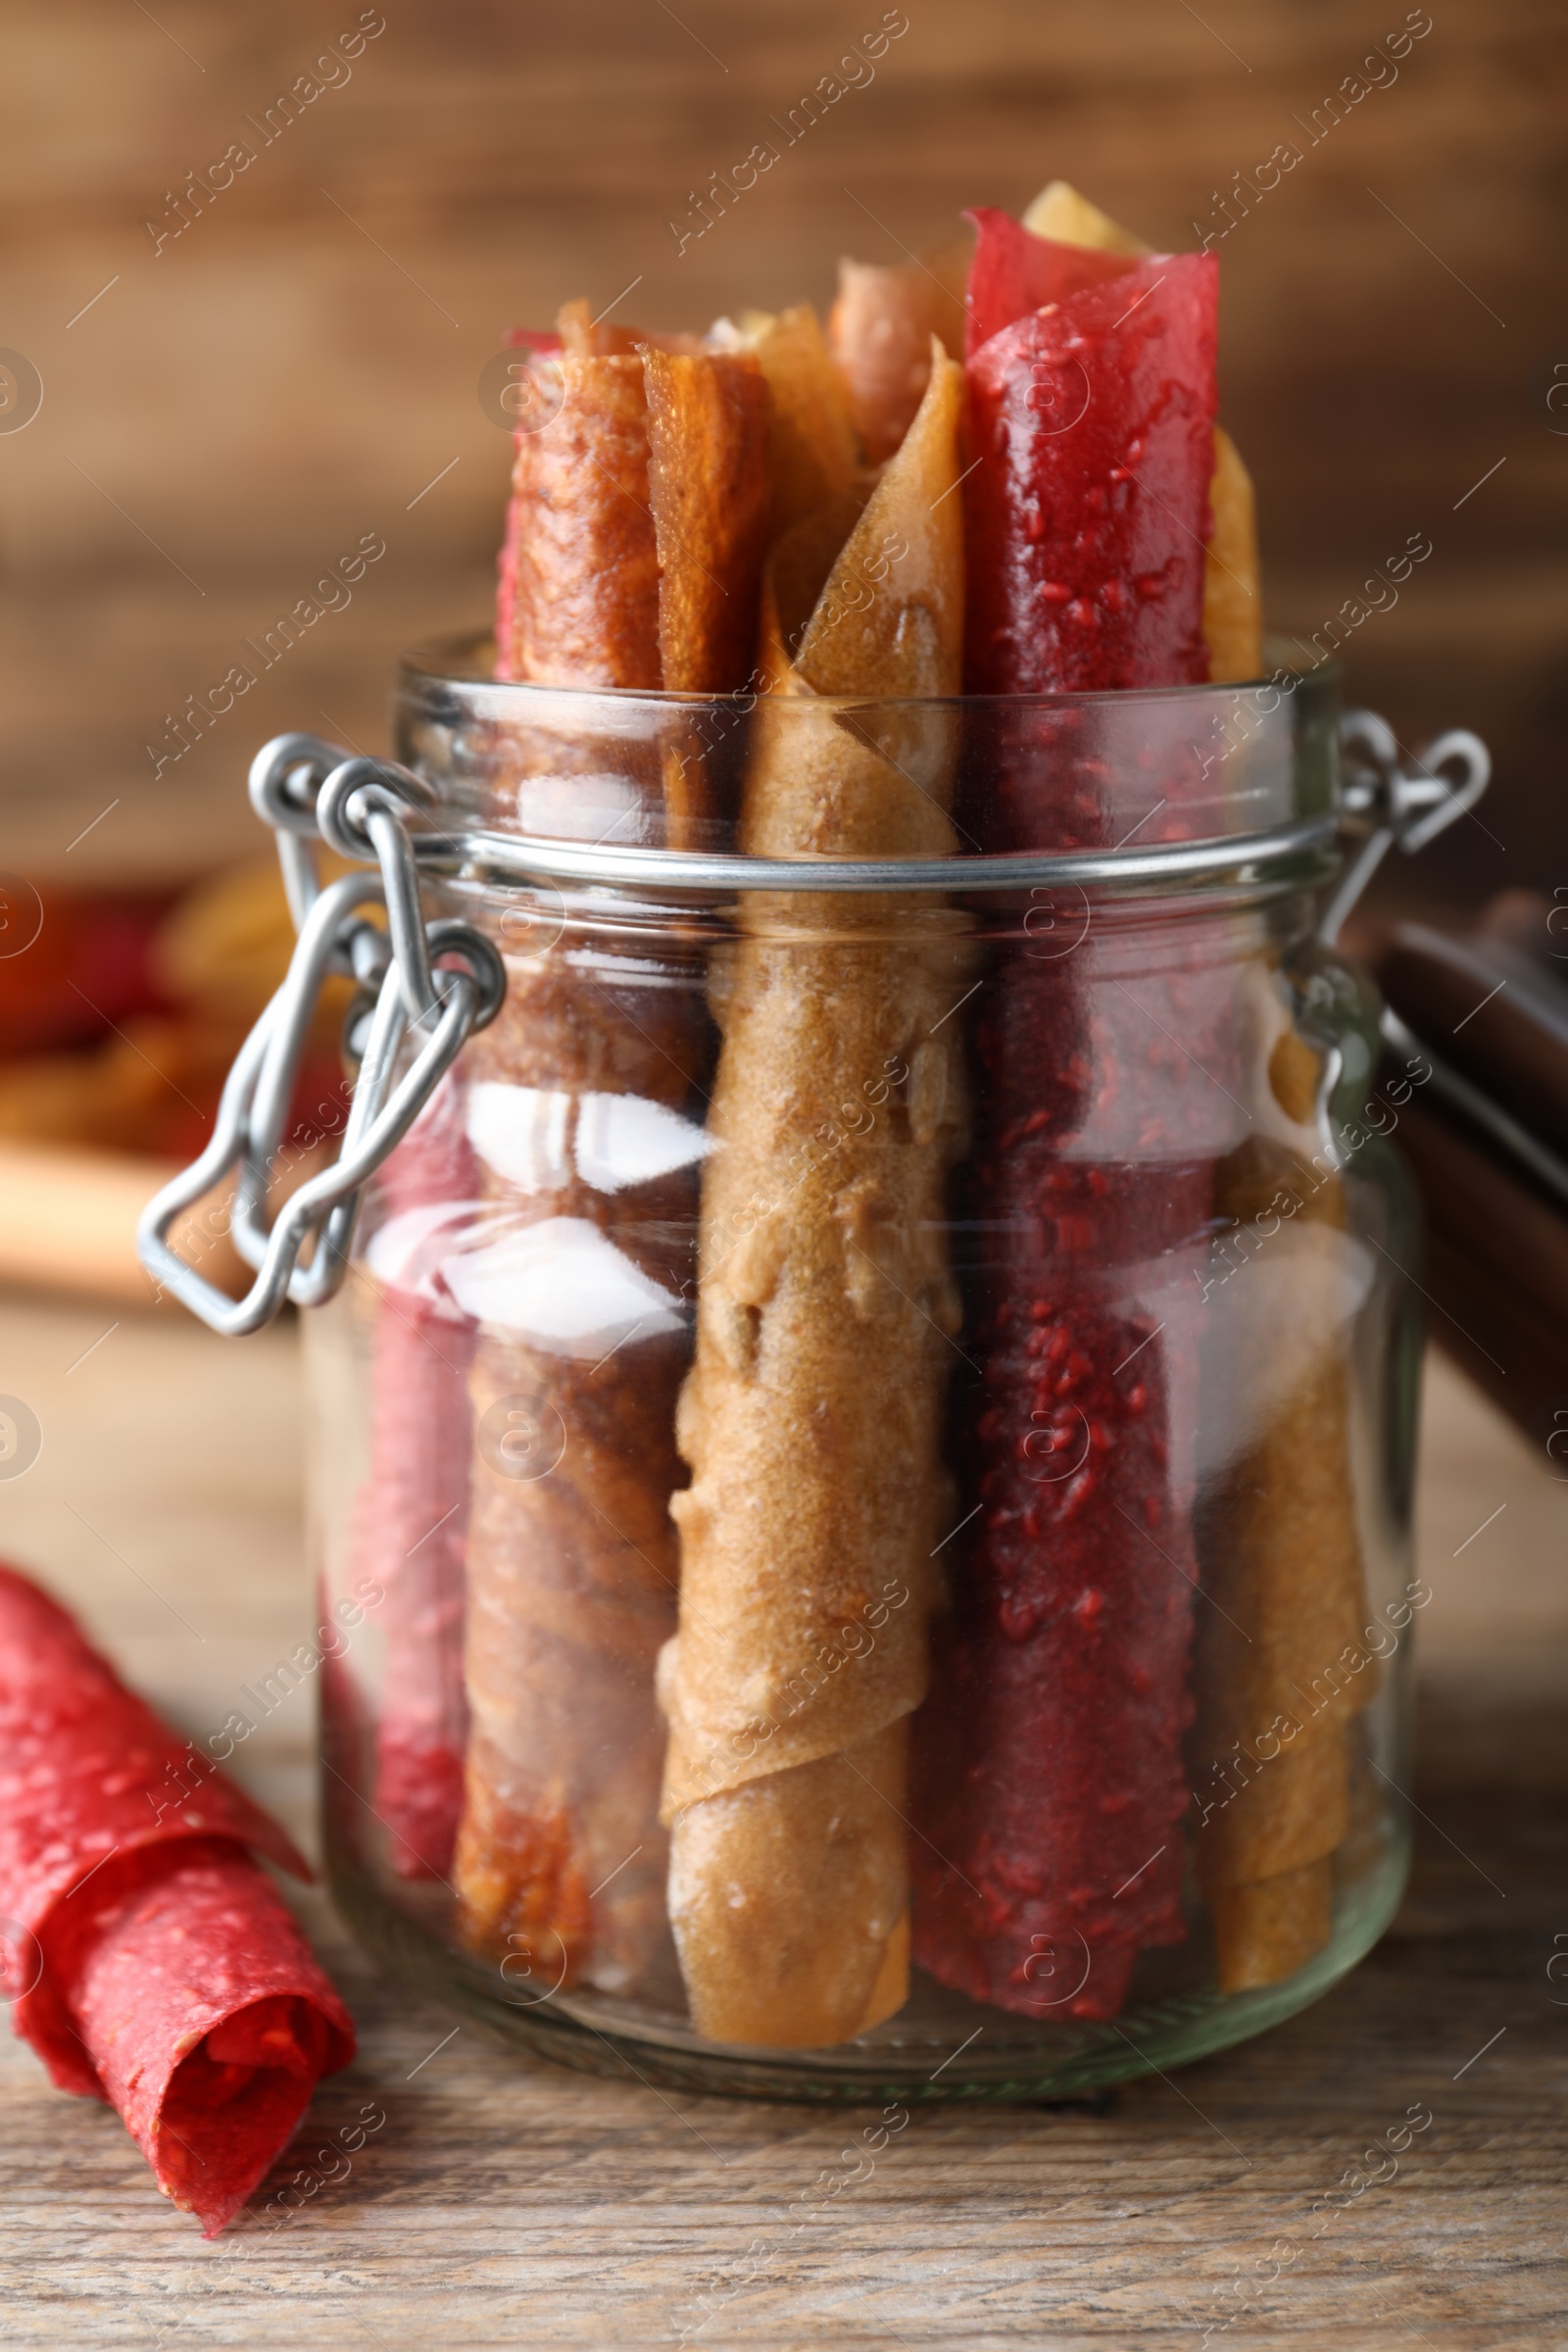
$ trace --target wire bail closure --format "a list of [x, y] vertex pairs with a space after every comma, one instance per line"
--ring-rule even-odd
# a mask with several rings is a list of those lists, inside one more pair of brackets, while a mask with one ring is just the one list
[[[264, 746], [250, 768], [252, 807], [273, 830], [297, 941], [287, 975], [245, 1041], [224, 1085], [212, 1139], [201, 1157], [155, 1196], [138, 1223], [137, 1251], [147, 1272], [216, 1332], [236, 1338], [266, 1326], [287, 1300], [301, 1306], [321, 1304], [342, 1287], [362, 1188], [412, 1127], [469, 1036], [496, 1018], [506, 992], [506, 971], [496, 948], [473, 927], [452, 919], [424, 920], [408, 817], [431, 814], [431, 795], [417, 777], [393, 762], [356, 757], [313, 734], [286, 734]], [[269, 1226], [266, 1201], [303, 1054], [323, 984], [338, 975], [353, 978], [360, 990], [345, 1026], [345, 1048], [359, 1068], [338, 1160], [298, 1188]], [[230, 1237], [257, 1278], [244, 1298], [234, 1302], [175, 1252], [168, 1237], [179, 1215], [232, 1173], [235, 1180]], [[349, 873], [322, 885], [314, 845], [318, 840], [369, 871]], [[360, 910], [384, 908], [386, 928]]]
[[[1354, 710], [1344, 712], [1339, 721], [1341, 758], [1345, 767], [1344, 831], [1351, 838], [1361, 835], [1361, 845], [1323, 910], [1316, 933], [1322, 944], [1331, 947], [1390, 849], [1396, 845], [1405, 855], [1416, 855], [1457, 818], [1471, 811], [1486, 790], [1491, 776], [1491, 756], [1483, 740], [1468, 729], [1449, 729], [1435, 739], [1407, 767], [1401, 762], [1401, 748], [1389, 724], [1377, 711]], [[1445, 770], [1453, 770], [1453, 781], [1445, 781]]]

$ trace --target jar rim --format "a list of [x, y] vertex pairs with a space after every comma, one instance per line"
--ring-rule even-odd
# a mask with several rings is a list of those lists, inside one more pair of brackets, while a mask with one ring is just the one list
[[[1335, 656], [1305, 662], [1298, 640], [1275, 637], [1265, 640], [1265, 655], [1272, 665], [1251, 679], [1138, 688], [1003, 695], [978, 694], [909, 697], [871, 695], [809, 698], [812, 709], [830, 710], [874, 708], [879, 710], [1052, 711], [1164, 704], [1200, 706], [1205, 699], [1254, 694], [1272, 687], [1289, 694], [1311, 683], [1330, 701], [1337, 700], [1343, 675]], [[499, 678], [493, 673], [494, 636], [490, 630], [472, 630], [439, 638], [407, 650], [398, 661], [399, 680], [425, 686], [482, 689], [524, 707], [529, 699], [562, 699], [581, 705], [601, 701], [616, 706], [643, 705], [667, 709], [750, 709], [763, 696], [748, 689], [722, 694], [660, 689], [567, 686]]]
[[[1339, 672], [1331, 659], [1303, 667], [1299, 649], [1273, 642], [1274, 671], [1250, 682], [1073, 694], [966, 697], [824, 697], [744, 692], [725, 696], [564, 687], [493, 678], [490, 637], [473, 632], [406, 654], [398, 671], [400, 720], [409, 758], [436, 795], [416, 853], [431, 869], [530, 884], [714, 898], [756, 893], [988, 894], [1076, 887], [1108, 898], [1219, 887], [1253, 893], [1315, 887], [1334, 873], [1342, 793], [1336, 756]], [[714, 821], [662, 834], [664, 756], [694, 740], [699, 760], [764, 721], [786, 748], [790, 730], [835, 720], [878, 749], [922, 793], [921, 761], [964, 767], [971, 782], [989, 767], [1016, 803], [985, 843], [956, 816], [969, 850], [932, 844], [917, 854], [826, 851], [741, 841], [734, 808]], [[1148, 807], [1152, 767], [1173, 754], [1187, 769], [1183, 788]], [[488, 764], [509, 738], [526, 751], [497, 803]], [[1017, 780], [1043, 777], [1053, 786], [1033, 810]], [[1106, 823], [1086, 835], [1080, 823], [1086, 791]], [[1063, 821], [1036, 826], [1031, 818], [1054, 800]], [[1117, 807], [1132, 784], [1141, 807]]]

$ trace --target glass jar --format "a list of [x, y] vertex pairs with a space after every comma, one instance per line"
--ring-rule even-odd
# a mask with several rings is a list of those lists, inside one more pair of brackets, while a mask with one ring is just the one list
[[702, 2089], [830, 2100], [1054, 2097], [1196, 2059], [1311, 2002], [1363, 1955], [1390, 1921], [1405, 1873], [1404, 1742], [1414, 1579], [1410, 1504], [1420, 1341], [1411, 1199], [1390, 1137], [1421, 1067], [1380, 1076], [1376, 1003], [1313, 931], [1341, 822], [1336, 682], [1328, 668], [1239, 688], [936, 703], [576, 694], [491, 681], [477, 646], [404, 665], [398, 754], [429, 788], [445, 847], [423, 846], [430, 910], [477, 925], [506, 958], [508, 995], [367, 1192], [340, 1295], [308, 1318], [314, 1544], [324, 1602], [351, 1631], [323, 1680], [323, 1806], [336, 1898], [365, 1941], [419, 1985], [571, 2065]]

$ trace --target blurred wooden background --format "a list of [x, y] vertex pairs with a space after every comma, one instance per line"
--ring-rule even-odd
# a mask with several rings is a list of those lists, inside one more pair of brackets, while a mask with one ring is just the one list
[[[701, 325], [725, 307], [829, 295], [837, 254], [885, 259], [942, 236], [963, 202], [1019, 205], [1059, 172], [1157, 242], [1190, 245], [1226, 186], [1294, 139], [1303, 160], [1223, 241], [1225, 413], [1259, 480], [1271, 616], [1308, 635], [1413, 531], [1431, 536], [1434, 556], [1349, 647], [1350, 691], [1388, 710], [1404, 740], [1460, 720], [1490, 737], [1499, 767], [1491, 802], [1435, 855], [1428, 885], [1461, 898], [1568, 867], [1560, 778], [1568, 586], [1568, 389], [1563, 236], [1565, 29], [1558, 0], [1432, 0], [1432, 30], [1310, 147], [1312, 113], [1406, 17], [1402, 0], [906, 0], [908, 30], [718, 225], [679, 255], [667, 223], [715, 169], [726, 173], [882, 15], [880, 0], [576, 0], [564, 10], [481, 0], [385, 0], [383, 27], [264, 146], [265, 111], [362, 19], [354, 1], [11, 0], [1, 40], [0, 181], [9, 251], [0, 342], [39, 371], [43, 406], [24, 429], [0, 430], [0, 548], [6, 599], [0, 867], [89, 880], [185, 872], [254, 842], [240, 787], [252, 749], [284, 724], [319, 728], [374, 749], [397, 650], [486, 614], [508, 456], [475, 387], [512, 322], [542, 321], [578, 290], [625, 319]], [[368, 532], [386, 555], [156, 781], [146, 745], [172, 748], [165, 727]], [[155, 253], [176, 193], [240, 139], [256, 159]]]

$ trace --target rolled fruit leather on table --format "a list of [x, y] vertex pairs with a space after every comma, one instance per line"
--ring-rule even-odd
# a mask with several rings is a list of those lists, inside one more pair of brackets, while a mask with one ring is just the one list
[[[1225, 1073], [1236, 1065], [1234, 949], [1212, 925], [1164, 942], [1142, 976], [1110, 926], [1057, 964], [1012, 951], [978, 1018], [977, 1051], [989, 1082], [977, 1150], [982, 1213], [1000, 1235], [977, 1299], [988, 1404], [976, 1423], [973, 1473], [985, 1507], [921, 1744], [929, 1759], [917, 1848], [916, 1957], [945, 1983], [1030, 2015], [1114, 2016], [1140, 1947], [1180, 1938], [1181, 1840], [1198, 1452], [1193, 1411], [1202, 1320], [1189, 1261], [1205, 1239], [1218, 1160], [1238, 1139]], [[982, 457], [970, 489], [968, 686], [983, 692], [1127, 688], [1257, 673], [1256, 558], [1245, 469], [1212, 428], [1215, 269], [1198, 256], [1139, 260], [1129, 240], [1058, 182], [1030, 217], [1099, 250], [1040, 239], [1000, 215], [981, 214], [969, 307], [972, 448]], [[1100, 846], [1106, 837], [1090, 765], [1073, 774], [1071, 712], [1060, 714], [1058, 758], [1038, 764], [1077, 787], [1040, 806], [1022, 778], [1004, 781], [985, 847]], [[1160, 776], [1168, 807], [1146, 838], [1179, 830], [1184, 768], [1175, 744]], [[1217, 1082], [1197, 1087], [1176, 1036]]]
[[307, 1880], [311, 1872], [280, 1829], [122, 1684], [65, 1610], [20, 1573], [0, 1565], [0, 1924], [14, 2031], [41, 2055], [57, 2087], [113, 2103], [172, 2202], [198, 2215], [211, 2237], [235, 2215], [293, 2132], [320, 2077], [348, 2065], [356, 2047], [352, 2021], [253, 1854]]
[[[680, 1230], [695, 1221], [701, 1097], [710, 1046], [698, 975], [672, 958], [658, 972], [571, 930], [507, 957], [508, 1000], [465, 1059], [467, 1131], [480, 1164], [481, 1210], [467, 1243], [445, 1261], [450, 1289], [478, 1324], [470, 1383], [475, 1435], [467, 1552], [466, 1691], [472, 1721], [454, 1872], [461, 1936], [478, 1956], [511, 1963], [510, 1981], [626, 1989], [645, 1972], [662, 1939], [664, 1836], [657, 1815], [662, 1738], [654, 1695], [655, 1656], [673, 1624], [677, 1557], [667, 1499], [680, 1475], [673, 1440], [675, 1394], [688, 1359]], [[561, 349], [537, 357], [546, 422], [518, 435], [499, 612], [498, 671], [540, 686], [727, 691], [743, 685], [752, 651], [767, 495], [765, 383], [753, 357], [590, 326], [581, 303], [563, 313]], [[572, 831], [573, 771], [601, 764], [563, 700], [508, 738], [518, 799], [495, 813], [515, 823], [537, 782], [568, 799], [546, 829]], [[647, 785], [673, 837], [704, 823], [710, 774], [700, 754], [677, 742]]]
[[[942, 1462], [943, 1398], [959, 1308], [942, 1239], [947, 1174], [964, 1136], [964, 1085], [955, 1009], [966, 987], [967, 952], [940, 902], [749, 893], [738, 917], [743, 936], [714, 957], [710, 991], [723, 1039], [707, 1128], [696, 1362], [681, 1396], [677, 1438], [693, 1478], [670, 1505], [681, 1530], [680, 1628], [660, 1661], [660, 1694], [671, 1726], [663, 1807], [671, 1828], [669, 1909], [695, 2024], [709, 2037], [773, 2047], [829, 2046], [870, 2027], [902, 2005], [907, 1989], [907, 1722], [924, 1690], [932, 1553], [950, 1522], [952, 1484]], [[925, 727], [874, 710], [812, 712], [812, 697], [952, 696], [959, 685], [962, 605], [958, 370], [935, 344], [919, 414], [876, 487], [810, 514], [773, 552], [764, 595], [763, 643], [774, 691], [760, 702], [740, 833], [747, 854], [899, 858], [949, 855], [957, 841], [947, 811], [956, 745], [950, 716]]]

